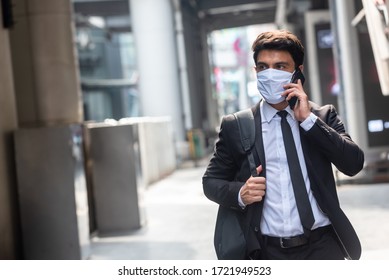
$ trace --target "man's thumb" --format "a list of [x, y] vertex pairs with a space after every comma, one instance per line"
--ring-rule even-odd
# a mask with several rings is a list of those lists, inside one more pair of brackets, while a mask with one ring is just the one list
[[256, 168], [257, 174], [260, 174], [262, 171], [263, 170], [262, 165], [260, 165]]

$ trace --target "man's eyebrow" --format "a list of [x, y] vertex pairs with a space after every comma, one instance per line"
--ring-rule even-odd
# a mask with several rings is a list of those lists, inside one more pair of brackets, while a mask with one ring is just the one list
[[[279, 62], [273, 63], [278, 66], [281, 65], [289, 65], [290, 63], [285, 61], [281, 61]], [[263, 65], [268, 66], [269, 64], [265, 62], [259, 61], [255, 64], [258, 65]]]
[[291, 63], [282, 61], [280, 62], [276, 62], [275, 65], [288, 65]]

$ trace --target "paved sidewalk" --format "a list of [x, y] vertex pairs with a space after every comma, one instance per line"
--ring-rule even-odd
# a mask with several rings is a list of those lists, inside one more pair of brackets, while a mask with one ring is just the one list
[[[201, 179], [205, 169], [204, 163], [198, 167], [190, 166], [186, 168], [176, 170], [172, 175], [148, 187], [145, 196], [145, 215], [148, 222], [143, 228], [128, 235], [102, 238], [93, 238], [91, 246], [91, 259], [136, 260], [212, 260], [216, 259], [213, 247], [213, 234], [217, 210], [217, 205], [206, 198], [203, 193]], [[385, 241], [389, 235], [389, 184], [377, 184], [373, 185], [344, 185], [338, 189], [342, 208], [353, 224], [361, 240], [363, 248], [362, 260], [375, 260], [379, 259], [389, 260], [389, 243]]]
[[387, 241], [389, 234], [389, 183], [382, 183], [378, 184], [345, 185], [338, 188], [338, 192], [341, 206], [353, 225], [360, 239], [362, 246], [362, 254], [361, 259], [366, 260], [389, 260], [389, 244]]
[[213, 233], [217, 210], [217, 205], [206, 198], [203, 193], [201, 179], [205, 169], [205, 166], [178, 169], [170, 176], [148, 187], [144, 199], [145, 204], [146, 226], [130, 235], [113, 237], [97, 238], [92, 239], [91, 259], [112, 259], [119, 260], [124, 259], [149, 260], [211, 260], [216, 258], [213, 248]]

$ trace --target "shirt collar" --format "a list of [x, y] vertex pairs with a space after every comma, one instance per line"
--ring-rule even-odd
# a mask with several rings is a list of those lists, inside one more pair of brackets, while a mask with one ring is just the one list
[[[277, 113], [278, 111], [265, 101], [262, 101], [261, 104], [261, 111], [260, 109], [261, 114], [262, 122], [265, 122], [270, 123], [271, 121]], [[288, 105], [284, 110], [288, 112], [295, 121], [295, 119], [294, 112]]]

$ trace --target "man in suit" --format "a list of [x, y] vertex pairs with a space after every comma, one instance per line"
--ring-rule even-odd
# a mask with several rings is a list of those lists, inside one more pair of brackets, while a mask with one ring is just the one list
[[[355, 175], [362, 169], [364, 161], [364, 152], [351, 140], [333, 105], [320, 106], [310, 101], [302, 85], [302, 77], [295, 82], [291, 82], [292, 74], [303, 70], [304, 48], [298, 38], [287, 30], [276, 30], [269, 32], [264, 32], [257, 37], [252, 46], [258, 89], [263, 99], [252, 108], [255, 125], [255, 144], [252, 150], [257, 168], [255, 176], [251, 175], [247, 155], [242, 148], [238, 125], [233, 115], [223, 117], [215, 150], [203, 177], [203, 187], [205, 195], [211, 200], [219, 204], [219, 216], [228, 211], [232, 211], [240, 221], [245, 243], [243, 250], [245, 259], [359, 259], [361, 254], [361, 246], [357, 235], [348, 219], [340, 207], [333, 174], [332, 165], [345, 174], [351, 176]], [[290, 105], [292, 100], [297, 101], [294, 106]], [[223, 223], [222, 218], [218, 219], [218, 223]], [[297, 202], [305, 199], [305, 203]], [[215, 244], [216, 252], [219, 245]], [[291, 154], [296, 155], [293, 160]], [[299, 179], [295, 179], [299, 172]]]

